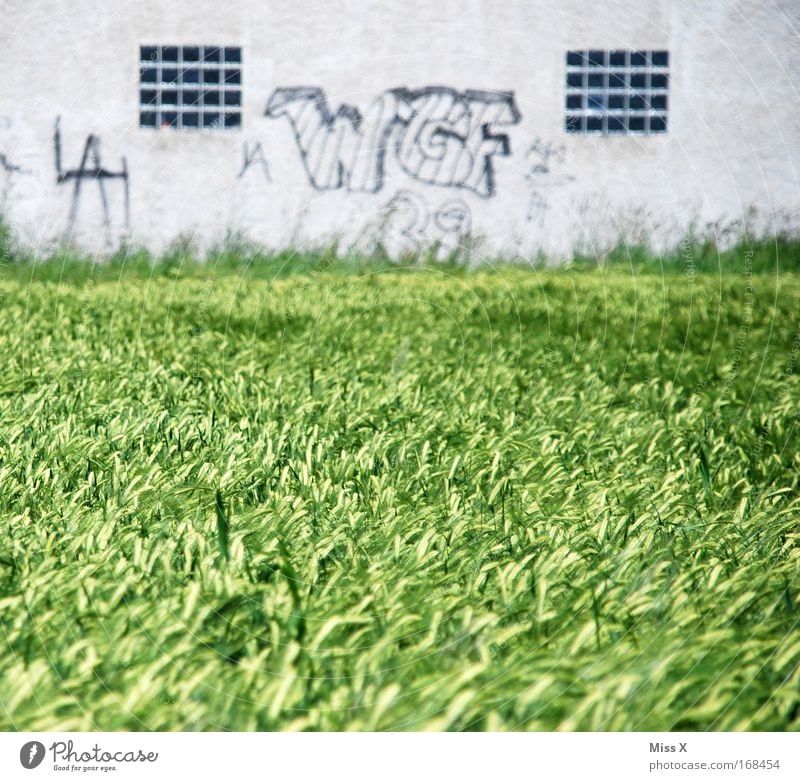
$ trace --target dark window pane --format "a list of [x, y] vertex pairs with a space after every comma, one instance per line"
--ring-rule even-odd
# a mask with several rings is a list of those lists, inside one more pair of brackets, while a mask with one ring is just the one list
[[168, 127], [177, 125], [177, 120], [178, 116], [177, 112], [173, 111], [162, 111], [161, 113], [160, 122], [162, 127]]
[[140, 92], [140, 100], [141, 104], [145, 105], [149, 105], [157, 103], [157, 98], [158, 92], [154, 89], [142, 89]]
[[568, 51], [566, 57], [567, 65], [572, 66], [582, 66], [584, 63], [584, 53], [581, 51]]
[[163, 46], [162, 49], [162, 60], [165, 62], [177, 62], [178, 58], [178, 46]]
[[203, 72], [203, 78], [205, 83], [218, 84], [220, 81], [220, 71], [217, 69], [205, 69]]
[[178, 70], [175, 68], [162, 68], [162, 73], [161, 78], [163, 83], [166, 83], [174, 85], [177, 84], [178, 76]]
[[645, 88], [647, 85], [647, 74], [643, 73], [632, 73], [631, 76], [631, 87], [635, 89]]
[[606, 52], [599, 50], [591, 50], [588, 55], [588, 59], [590, 67], [604, 67], [606, 64]]
[[640, 51], [631, 51], [630, 54], [630, 67], [642, 67], [646, 65], [646, 57], [644, 52]]
[[588, 108], [594, 110], [604, 110], [605, 108], [604, 100], [602, 95], [593, 94], [588, 96]]
[[241, 127], [241, 114], [238, 112], [228, 112], [225, 116], [225, 127]]
[[152, 111], [144, 111], [140, 113], [140, 127], [156, 127], [156, 112]]
[[156, 62], [158, 59], [158, 46], [140, 46], [140, 59], [143, 61], [152, 62]]
[[185, 69], [182, 75], [183, 83], [195, 84], [200, 82], [200, 70], [196, 68], [189, 69]]
[[614, 89], [623, 89], [627, 87], [627, 76], [626, 72], [611, 72], [609, 75], [609, 88]]
[[658, 110], [667, 110], [667, 95], [652, 95], [650, 102], [652, 108]]
[[566, 109], [583, 109], [583, 95], [566, 95]]
[[623, 119], [617, 116], [609, 115], [608, 120], [608, 133], [622, 133], [626, 131], [625, 123]]
[[586, 131], [602, 131], [603, 127], [603, 118], [600, 116], [588, 116], [586, 119]]
[[219, 106], [221, 102], [221, 95], [220, 91], [216, 90], [208, 90], [203, 93], [203, 101], [205, 105]]
[[200, 101], [200, 94], [199, 90], [191, 90], [184, 89], [182, 92], [182, 103], [185, 105], [198, 105]]
[[140, 74], [142, 83], [153, 83], [157, 82], [158, 76], [158, 68], [142, 68]]
[[609, 57], [609, 62], [610, 66], [615, 67], [624, 67], [626, 64], [626, 52], [618, 50], [610, 52]]
[[241, 47], [225, 47], [224, 52], [224, 61], [227, 63], [241, 63]]
[[669, 63], [667, 51], [654, 51], [651, 56], [652, 64], [656, 67], [667, 67]]
[[225, 76], [224, 79], [226, 84], [241, 84], [241, 75], [239, 69], [232, 70], [228, 68], [225, 72]]
[[565, 128], [566, 132], [571, 133], [577, 133], [581, 132], [581, 116], [567, 116], [565, 120]]
[[666, 132], [666, 117], [660, 116], [651, 117], [650, 122], [650, 130], [655, 133], [660, 132]]
[[630, 116], [628, 122], [628, 126], [630, 131], [635, 132], [640, 132], [644, 131], [645, 125], [645, 117], [641, 116]]
[[613, 95], [609, 95], [608, 101], [608, 105], [609, 109], [624, 109], [625, 105], [625, 96], [620, 94], [615, 94]]
[[161, 100], [162, 104], [167, 105], [177, 105], [178, 99], [178, 90], [163, 90], [161, 94]]
[[183, 46], [182, 49], [182, 58], [184, 62], [195, 62], [199, 61], [200, 57], [200, 50], [198, 46]]
[[220, 123], [221, 115], [217, 112], [207, 112], [203, 114], [203, 119], [202, 124], [204, 128], [209, 128], [218, 127]]
[[237, 90], [235, 91], [229, 91], [231, 90], [225, 92], [224, 99], [224, 104], [227, 106], [240, 106], [241, 104], [240, 97], [241, 99], [241, 92]]
[[666, 89], [668, 81], [668, 76], [665, 74], [658, 74], [654, 73], [651, 77], [651, 87], [655, 89]]
[[584, 74], [579, 72], [575, 73], [567, 73], [567, 85], [570, 87], [582, 87], [583, 85]]
[[603, 87], [605, 74], [603, 73], [594, 73], [590, 72], [588, 75], [588, 87]]
[[192, 112], [183, 112], [182, 117], [182, 126], [189, 128], [195, 128], [199, 127], [199, 116], [198, 112], [190, 111]]
[[640, 95], [632, 95], [629, 99], [629, 106], [630, 110], [643, 110], [647, 108], [644, 98]]
[[207, 63], [219, 63], [221, 60], [221, 51], [219, 47], [204, 46], [204, 52], [203, 61]]

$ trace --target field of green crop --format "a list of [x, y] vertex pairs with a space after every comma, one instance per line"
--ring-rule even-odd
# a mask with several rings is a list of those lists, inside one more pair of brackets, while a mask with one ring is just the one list
[[0, 728], [26, 730], [693, 730], [800, 729], [800, 274], [742, 267], [580, 266], [554, 271], [500, 267], [467, 272], [448, 265], [349, 269], [325, 262], [286, 275], [228, 264], [129, 268], [5, 266], [0, 283]]

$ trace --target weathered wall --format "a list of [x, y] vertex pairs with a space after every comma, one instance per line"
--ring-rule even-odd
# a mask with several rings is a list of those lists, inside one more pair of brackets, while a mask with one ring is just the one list
[[[444, 0], [438, 2], [262, 0], [111, 3], [100, 0], [41, 2], [0, 0], [0, 65], [5, 78], [0, 100], [0, 209], [24, 243], [42, 250], [68, 238], [96, 252], [112, 249], [124, 238], [159, 250], [177, 237], [191, 237], [204, 246], [235, 232], [268, 246], [384, 241], [392, 250], [440, 241], [449, 249], [470, 237], [480, 252], [564, 252], [641, 236], [677, 243], [691, 225], [740, 221], [754, 208], [761, 229], [798, 226], [800, 210], [800, 58], [796, 57], [800, 7], [796, 1], [712, 0], [704, 3], [634, 0], [590, 4], [584, 0]], [[138, 46], [151, 43], [224, 44], [243, 46], [244, 119], [241, 130], [195, 132], [138, 128]], [[670, 53], [669, 133], [651, 136], [577, 136], [564, 133], [564, 57], [567, 49], [668, 49]], [[436, 99], [463, 109], [461, 125], [470, 136], [467, 154], [451, 154], [437, 167], [426, 166], [424, 126], [407, 126], [399, 150], [378, 154], [386, 117], [411, 103], [423, 119]], [[319, 93], [289, 92], [298, 86], [322, 90], [332, 113], [342, 102], [358, 108], [364, 120], [353, 142], [350, 177], [345, 177], [323, 142], [341, 128], [297, 136], [292, 118], [296, 108]], [[489, 117], [494, 138], [482, 142], [475, 134]]]

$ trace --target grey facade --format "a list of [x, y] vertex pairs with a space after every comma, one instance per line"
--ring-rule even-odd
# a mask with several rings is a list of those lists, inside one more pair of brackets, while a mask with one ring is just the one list
[[757, 232], [796, 231], [800, 221], [800, 59], [797, 55], [800, 3], [790, 2], [628, 0], [607, 3], [474, 0], [393, 3], [359, 0], [321, 4], [295, 0], [106, 3], [81, 0], [34, 5], [1, 0], [0, 61], [5, 78], [0, 100], [0, 210], [21, 242], [42, 253], [65, 241], [101, 255], [125, 242], [159, 251], [176, 239], [190, 239], [203, 249], [233, 235], [272, 248], [338, 245], [367, 247], [379, 240], [393, 253], [438, 244], [442, 253], [464, 245], [483, 255], [543, 252], [562, 257], [573, 249], [600, 250], [622, 239], [677, 244], [690, 230], [735, 235], [745, 224]]

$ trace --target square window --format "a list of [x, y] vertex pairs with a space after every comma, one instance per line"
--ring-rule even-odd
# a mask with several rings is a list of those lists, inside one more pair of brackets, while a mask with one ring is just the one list
[[203, 56], [203, 62], [208, 63], [221, 63], [221, 50], [219, 47], [205, 46]]
[[579, 67], [585, 64], [584, 52], [580, 51], [568, 51], [566, 55], [566, 64], [569, 66], [575, 66]]
[[623, 71], [616, 71], [609, 73], [609, 89], [626, 89], [628, 85], [628, 74]]
[[621, 117], [613, 115], [608, 115], [608, 126], [607, 128], [609, 133], [622, 133], [626, 132], [626, 127], [624, 119]]
[[581, 123], [582, 125], [582, 117], [578, 116], [573, 116], [567, 115], [565, 121], [565, 128], [566, 132], [571, 133], [580, 133], [582, 130]]
[[580, 72], [571, 72], [567, 74], [567, 87], [584, 87], [584, 78], [585, 74]]
[[[565, 132], [572, 133], [624, 134], [629, 133], [663, 133], [667, 131], [668, 86], [669, 78], [668, 69], [669, 57], [667, 51], [631, 50], [575, 50], [566, 52]], [[659, 112], [650, 116], [645, 112]]]
[[590, 94], [588, 97], [588, 108], [591, 110], [605, 110], [605, 104], [604, 99], [602, 94]]
[[612, 67], [625, 67], [627, 63], [627, 51], [622, 51], [616, 50], [609, 53], [609, 65]]
[[667, 74], [657, 73], [653, 73], [651, 76], [651, 88], [656, 89], [666, 89], [668, 82], [668, 78]]
[[652, 108], [656, 110], [662, 111], [666, 111], [667, 107], [667, 97], [664, 93], [664, 95], [652, 95], [650, 99], [650, 103]]
[[628, 120], [628, 125], [629, 131], [634, 132], [643, 132], [645, 129], [645, 116], [630, 116]]
[[603, 116], [587, 116], [586, 119], [586, 128], [587, 132], [602, 132], [603, 128]]
[[651, 54], [651, 62], [654, 67], [664, 68], [668, 67], [669, 61], [668, 51], [653, 51]]
[[637, 67], [645, 67], [647, 64], [647, 60], [645, 52], [641, 51], [630, 51], [630, 67], [634, 68]]
[[203, 114], [202, 125], [205, 128], [213, 128], [220, 127], [221, 123], [221, 114], [218, 112], [206, 112]]
[[[241, 73], [242, 47], [227, 46], [193, 45], [140, 45], [139, 51], [140, 94], [139, 99], [139, 127], [160, 128], [182, 128], [187, 129], [240, 127], [242, 120], [240, 108], [242, 104]], [[223, 92], [218, 86], [223, 83], [235, 86]], [[220, 113], [223, 105], [229, 110], [227, 114]], [[212, 85], [210, 89], [200, 85]], [[200, 107], [209, 107], [207, 112]]]
[[221, 92], [218, 90], [206, 90], [203, 94], [203, 101], [204, 105], [209, 106], [217, 106], [221, 105]]
[[600, 50], [591, 50], [588, 54], [589, 67], [605, 67], [607, 63], [606, 58], [607, 52]]
[[199, 128], [199, 113], [195, 111], [189, 111], [187, 112], [183, 112], [181, 116], [181, 123], [184, 128]]

